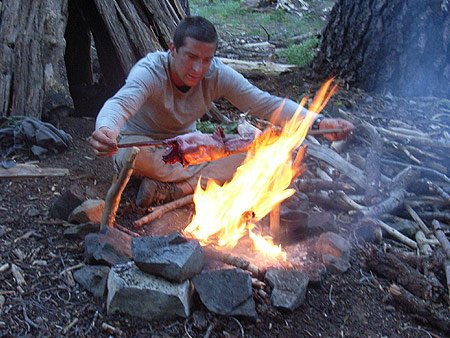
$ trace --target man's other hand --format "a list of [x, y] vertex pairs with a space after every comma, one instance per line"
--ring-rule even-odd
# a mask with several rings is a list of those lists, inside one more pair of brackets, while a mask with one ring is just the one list
[[354, 125], [350, 122], [344, 119], [338, 118], [325, 118], [319, 123], [318, 128], [319, 130], [332, 129], [342, 129], [341, 132], [330, 133], [324, 134], [325, 138], [330, 141], [334, 141], [345, 140], [353, 129], [354, 129]]
[[100, 157], [111, 156], [118, 151], [117, 141], [118, 135], [119, 137], [119, 132], [110, 129], [106, 127], [102, 127], [92, 133], [88, 140], [91, 145], [94, 149], [95, 154]]

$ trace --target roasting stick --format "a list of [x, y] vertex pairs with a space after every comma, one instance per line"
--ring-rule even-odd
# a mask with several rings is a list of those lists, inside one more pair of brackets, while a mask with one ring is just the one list
[[[164, 142], [164, 140], [149, 140], [151, 141], [147, 141], [135, 142], [118, 144], [118, 148], [142, 147], [149, 146], [155, 146], [153, 147], [162, 146], [167, 146], [167, 143]], [[328, 129], [310, 130], [307, 135], [312, 135], [316, 136], [319, 135], [323, 135], [335, 133], [339, 133], [345, 131], [341, 128], [335, 128], [331, 129]]]

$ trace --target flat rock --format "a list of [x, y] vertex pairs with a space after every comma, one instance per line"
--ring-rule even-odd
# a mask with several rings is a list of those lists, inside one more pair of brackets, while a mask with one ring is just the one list
[[107, 284], [108, 288], [107, 305], [107, 310], [108, 314], [123, 313], [149, 320], [167, 319], [181, 317], [185, 318], [189, 316], [192, 302], [193, 289], [189, 281], [185, 281], [181, 283], [176, 283], [168, 281], [160, 277], [151, 275], [142, 271], [136, 266], [134, 262], [127, 262], [129, 263], [116, 265], [110, 271]]
[[235, 316], [241, 316], [255, 319], [257, 315], [254, 301], [252, 297], [252, 290], [251, 277], [246, 273], [240, 269], [227, 269], [225, 270], [218, 270], [205, 272], [193, 278], [193, 282], [195, 289], [199, 295], [201, 301], [206, 307], [211, 312], [222, 315]]
[[271, 302], [274, 307], [292, 311], [299, 307], [304, 301], [309, 281], [308, 275], [300, 271], [295, 270], [269, 269], [266, 273], [265, 278], [272, 288]]
[[142, 271], [155, 275], [161, 276], [169, 280], [180, 282], [191, 278], [201, 272], [204, 265], [205, 257], [205, 252], [197, 240], [186, 240], [178, 234], [174, 235], [155, 237], [144, 237], [134, 238], [132, 242], [132, 257], [136, 264]]
[[104, 297], [106, 293], [106, 289], [107, 279], [110, 269], [109, 267], [100, 265], [87, 265], [75, 271], [73, 275], [75, 280], [82, 286], [96, 297], [100, 298]]
[[123, 232], [111, 227], [107, 227], [99, 233], [92, 233], [87, 235], [84, 240], [85, 252], [85, 262], [92, 264], [101, 264], [111, 266], [122, 263], [128, 262], [131, 258], [131, 242], [133, 238]]

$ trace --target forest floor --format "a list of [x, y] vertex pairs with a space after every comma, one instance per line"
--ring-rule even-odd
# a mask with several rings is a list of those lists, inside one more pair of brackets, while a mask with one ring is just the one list
[[[114, 175], [110, 158], [96, 158], [87, 141], [94, 128], [93, 118], [67, 117], [60, 121], [60, 128], [72, 135], [74, 144], [66, 151], [37, 161], [40, 167], [69, 169], [71, 175], [60, 177], [16, 178], [0, 178], [0, 337], [55, 337], [60, 336], [105, 337], [121, 335], [102, 328], [105, 323], [119, 330], [124, 337], [277, 337], [443, 337], [447, 334], [395, 305], [388, 291], [393, 282], [375, 274], [366, 267], [366, 256], [369, 244], [355, 242], [353, 234], [357, 219], [341, 211], [322, 209], [336, 214], [340, 234], [352, 243], [350, 270], [338, 275], [328, 274], [319, 285], [308, 287], [305, 302], [294, 312], [281, 311], [265, 304], [257, 304], [258, 320], [253, 320], [214, 315], [198, 304], [188, 319], [148, 321], [126, 315], [107, 315], [106, 300], [94, 297], [71, 279], [65, 270], [84, 262], [84, 240], [67, 239], [63, 234], [66, 228], [64, 223], [50, 218], [49, 209], [60, 194], [69, 189], [77, 190], [86, 198], [104, 198]], [[431, 127], [430, 118], [439, 109], [435, 98], [397, 98], [391, 95], [372, 95], [353, 88], [337, 92], [326, 108], [326, 114], [336, 117], [340, 109], [345, 110], [355, 123], [367, 120], [385, 126], [390, 120], [398, 120], [419, 130], [429, 132]], [[263, 77], [250, 79], [257, 85], [273, 94], [298, 100], [304, 93], [318, 85], [306, 76], [308, 69], [301, 69], [295, 72], [273, 77]], [[131, 211], [142, 212], [134, 206], [134, 187], [129, 185], [124, 192], [116, 221], [125, 226]], [[20, 286], [12, 273], [12, 264], [21, 269], [24, 282]], [[237, 113], [224, 102], [218, 106], [228, 116], [235, 119]], [[395, 240], [385, 238], [377, 246], [381, 249], [398, 246]], [[206, 324], [201, 327], [193, 325], [194, 318], [200, 314], [205, 316]], [[20, 162], [37, 160], [22, 154], [16, 158]], [[362, 151], [349, 141], [347, 152]], [[444, 285], [443, 275], [438, 276]], [[449, 109], [445, 113], [448, 121]], [[359, 154], [365, 156], [367, 151]]]
[[[104, 198], [110, 185], [113, 172], [110, 159], [96, 158], [86, 140], [94, 128], [94, 121], [90, 119], [69, 117], [61, 121], [60, 128], [71, 134], [74, 142], [73, 146], [68, 150], [39, 161], [39, 166], [65, 168], [70, 170], [70, 176], [8, 179], [0, 179], [0, 266], [14, 264], [21, 269], [26, 283], [18, 287], [10, 268], [0, 272], [0, 337], [51, 336], [110, 336], [109, 332], [102, 330], [102, 323], [106, 323], [122, 331], [125, 337], [180, 337], [184, 336], [199, 337], [206, 333], [187, 324], [193, 318], [166, 321], [150, 322], [124, 315], [107, 315], [105, 299], [97, 299], [71, 281], [63, 271], [84, 261], [83, 241], [68, 239], [63, 236], [64, 226], [48, 217], [49, 209], [57, 196], [71, 187], [83, 193], [86, 198]], [[365, 266], [365, 245], [357, 245], [352, 240], [351, 269], [340, 275], [328, 275], [319, 286], [308, 287], [305, 303], [293, 312], [283, 312], [270, 307], [258, 307], [259, 318], [255, 321], [239, 319], [246, 337], [430, 337], [444, 337], [443, 333], [415, 320], [413, 316], [394, 306], [387, 290], [392, 282], [372, 274]], [[426, 126], [429, 107], [409, 112], [418, 114], [406, 116], [410, 103], [402, 99], [397, 100], [405, 103], [405, 110], [400, 110], [398, 104], [392, 104], [396, 98], [373, 97], [362, 92], [349, 90], [338, 93], [331, 101], [344, 103], [346, 110], [356, 118], [369, 118], [363, 114], [369, 108], [373, 113], [371, 118], [386, 119], [414, 119], [416, 127]], [[261, 87], [281, 96], [298, 97], [307, 82], [299, 72], [272, 78], [263, 78], [253, 80]], [[215, 323], [210, 337], [240, 337], [241, 329], [233, 318], [210, 314], [199, 306], [194, 311], [205, 313], [209, 325]], [[340, 223], [340, 234], [350, 239], [356, 220], [342, 212], [337, 218], [347, 220]], [[134, 202], [132, 191], [124, 193], [118, 215], [118, 223], [125, 210], [130, 210]], [[380, 246], [389, 244], [389, 240], [385, 240]]]

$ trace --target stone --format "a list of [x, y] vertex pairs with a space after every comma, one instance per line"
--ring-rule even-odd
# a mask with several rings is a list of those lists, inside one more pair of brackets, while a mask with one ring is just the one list
[[132, 257], [136, 264], [142, 271], [155, 275], [161, 276], [169, 280], [180, 282], [191, 278], [201, 272], [203, 268], [205, 259], [205, 254], [203, 249], [197, 240], [186, 240], [178, 234], [173, 235], [156, 237], [144, 237], [134, 238], [132, 242]]
[[332, 232], [328, 232], [321, 235], [316, 243], [315, 248], [318, 254], [322, 256], [322, 261], [330, 272], [335, 274], [340, 273], [347, 271], [350, 266], [350, 245], [349, 241], [345, 239], [337, 234]]
[[271, 298], [272, 305], [281, 309], [292, 311], [299, 307], [304, 302], [309, 281], [308, 275], [300, 271], [295, 270], [269, 269], [266, 273], [265, 278], [271, 287], [273, 288]]
[[92, 264], [101, 264], [111, 266], [129, 261], [131, 257], [131, 245], [132, 237], [123, 232], [111, 227], [107, 227], [100, 232], [88, 234], [85, 238], [84, 242], [85, 250], [85, 262]]
[[68, 217], [68, 221], [72, 223], [86, 223], [88, 222], [101, 224], [101, 221], [105, 203], [103, 200], [86, 200], [80, 205], [72, 211]]
[[50, 208], [49, 214], [51, 218], [59, 219], [63, 220], [67, 220], [72, 211], [77, 207], [83, 203], [84, 199], [81, 194], [77, 192], [75, 188], [70, 188], [62, 193], [61, 195], [57, 197]]
[[170, 282], [160, 277], [151, 275], [142, 271], [136, 266], [134, 262], [125, 263], [114, 266], [110, 271], [107, 284], [108, 289], [107, 304], [107, 314], [122, 313], [141, 318], [149, 321], [153, 320], [168, 319], [179, 317], [187, 318], [190, 314], [190, 310], [192, 302], [193, 290], [190, 282], [186, 281], [179, 283]]
[[241, 316], [253, 319], [257, 318], [255, 303], [252, 297], [252, 290], [251, 277], [246, 273], [240, 269], [225, 269], [205, 272], [193, 278], [193, 283], [201, 301], [209, 311], [217, 314], [231, 316]]
[[91, 233], [95, 233], [99, 231], [100, 229], [100, 224], [96, 223], [92, 223], [88, 222], [89, 223], [83, 223], [74, 225], [67, 227], [64, 231], [64, 236], [67, 238], [79, 239], [83, 239], [87, 234]]
[[88, 265], [76, 270], [73, 274], [74, 278], [80, 285], [91, 293], [96, 297], [101, 298], [106, 295], [106, 291], [107, 279], [110, 269], [109, 267], [100, 265]]

